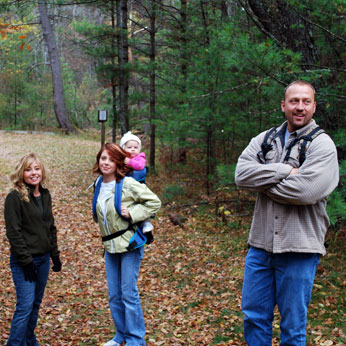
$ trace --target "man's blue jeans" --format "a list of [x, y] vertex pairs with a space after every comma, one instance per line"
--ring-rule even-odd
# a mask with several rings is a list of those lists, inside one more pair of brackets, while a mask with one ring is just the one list
[[245, 340], [249, 346], [272, 346], [272, 324], [274, 316], [274, 307], [277, 304], [281, 317], [280, 327], [281, 331], [281, 341], [280, 345], [291, 346], [305, 345], [308, 304], [310, 302], [313, 283], [319, 260], [318, 254], [300, 253], [294, 253], [272, 254], [259, 248], [250, 247], [245, 263], [245, 267], [242, 298], [242, 310], [244, 314], [244, 334]]
[[110, 310], [116, 327], [116, 334], [113, 340], [121, 344], [124, 340], [127, 346], [145, 346], [145, 325], [140, 300], [137, 287], [137, 283], [141, 261], [144, 254], [144, 245], [138, 249], [134, 251], [117, 254], [111, 254], [106, 251], [105, 256], [106, 272], [108, 285]]
[[33, 282], [25, 281], [23, 268], [18, 262], [15, 255], [10, 255], [10, 265], [16, 290], [17, 300], [16, 306], [11, 325], [10, 336], [7, 342], [7, 346], [39, 346], [34, 332], [37, 322], [39, 309], [44, 293], [49, 273], [50, 261], [50, 253], [42, 256], [35, 256], [32, 258], [37, 269], [37, 281]]

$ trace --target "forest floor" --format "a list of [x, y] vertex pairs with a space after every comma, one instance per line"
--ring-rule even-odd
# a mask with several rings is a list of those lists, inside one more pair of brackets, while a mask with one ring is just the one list
[[[205, 195], [203, 184], [195, 180], [200, 174], [191, 174], [188, 169], [195, 170], [192, 162], [190, 167], [174, 171], [158, 166], [157, 175], [149, 175], [147, 183], [150, 188], [162, 198], [164, 206], [153, 221], [155, 229], [155, 242], [147, 247], [138, 283], [147, 329], [147, 346], [175, 346], [244, 345], [242, 333], [241, 292], [244, 259], [247, 251], [246, 242], [251, 216], [235, 210], [223, 221], [217, 213], [213, 198]], [[51, 272], [40, 312], [40, 317], [36, 332], [41, 346], [88, 345], [102, 345], [114, 336], [114, 326], [109, 312], [102, 246], [97, 225], [93, 222], [91, 212], [92, 189], [86, 189], [95, 179], [91, 171], [100, 142], [74, 137], [66, 137], [38, 134], [0, 133], [0, 237], [0, 345], [5, 345], [16, 300], [9, 264], [9, 247], [5, 232], [3, 216], [3, 203], [9, 187], [8, 177], [19, 158], [29, 151], [35, 151], [42, 157], [50, 172], [49, 188], [51, 192], [63, 267], [60, 273]], [[328, 253], [321, 261], [315, 281], [307, 330], [307, 345], [345, 345], [345, 260], [346, 254], [345, 229], [330, 233]], [[273, 345], [278, 345], [279, 331], [279, 313], [275, 312]], [[185, 195], [172, 199], [169, 195], [177, 186], [184, 187]], [[182, 218], [184, 222], [177, 226], [171, 222]]]

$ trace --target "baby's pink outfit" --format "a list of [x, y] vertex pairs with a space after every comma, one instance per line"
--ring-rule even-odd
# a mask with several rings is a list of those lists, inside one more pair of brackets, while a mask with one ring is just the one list
[[140, 153], [134, 157], [132, 157], [127, 165], [128, 166], [132, 167], [135, 170], [142, 170], [145, 168], [146, 162], [146, 157], [144, 152], [142, 152]]

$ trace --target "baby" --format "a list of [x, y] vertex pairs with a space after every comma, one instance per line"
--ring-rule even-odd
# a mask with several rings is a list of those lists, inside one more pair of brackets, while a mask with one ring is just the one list
[[[145, 183], [146, 171], [145, 164], [146, 166], [146, 157], [144, 152], [141, 152], [141, 141], [138, 136], [133, 134], [129, 131], [123, 135], [120, 141], [120, 145], [126, 152], [130, 153], [131, 157], [129, 158], [125, 158], [124, 162], [128, 166], [132, 167], [134, 171], [132, 177], [141, 183]], [[142, 232], [146, 233], [147, 239], [152, 241], [152, 236], [151, 232], [153, 228], [153, 226], [149, 219], [148, 219], [143, 222], [142, 227]]]

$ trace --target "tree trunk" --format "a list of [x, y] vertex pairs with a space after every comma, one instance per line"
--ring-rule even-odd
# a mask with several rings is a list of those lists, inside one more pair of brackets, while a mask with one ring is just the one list
[[121, 133], [122, 135], [128, 131], [129, 131], [128, 98], [129, 80], [128, 66], [128, 44], [127, 21], [127, 0], [117, 0], [117, 14], [118, 38], [118, 55], [119, 77], [119, 116]]
[[[206, 192], [209, 196], [211, 186], [210, 179], [210, 175], [214, 174], [215, 167], [215, 163], [214, 142], [213, 144], [214, 136], [214, 131], [212, 126], [213, 122], [212, 116], [214, 108], [215, 95], [213, 92], [213, 86], [209, 84], [206, 87], [211, 95], [214, 95], [209, 103], [209, 107], [210, 111], [208, 115], [207, 124], [205, 129], [206, 131]], [[201, 13], [205, 36], [205, 46], [208, 47], [210, 43], [210, 39], [209, 28], [207, 17], [207, 12], [205, 8], [206, 3], [204, 0], [200, 0]], [[210, 61], [207, 61], [207, 64], [210, 65]]]
[[[113, 143], [116, 143], [117, 118], [116, 99], [116, 86], [117, 82], [116, 71], [115, 55], [116, 47], [116, 42], [114, 35], [112, 37], [112, 51], [114, 52], [114, 56], [112, 59], [113, 72], [112, 81], [112, 104], [113, 118], [112, 135], [112, 139]], [[114, 0], [112, 0], [111, 7], [111, 14], [112, 26], [113, 32], [116, 32], [115, 11]]]
[[181, 40], [182, 44], [181, 51], [181, 70], [183, 78], [183, 82], [182, 91], [185, 95], [186, 91], [187, 77], [187, 63], [188, 59], [187, 54], [187, 0], [181, 0], [181, 12], [180, 10], [181, 18]]
[[155, 51], [155, 45], [156, 23], [156, 4], [154, 0], [151, 6], [150, 29], [150, 167], [153, 171], [155, 168], [155, 146], [156, 130], [156, 126], [154, 122], [156, 116], [155, 111], [156, 96], [155, 83], [156, 72], [155, 63], [156, 56]]
[[247, 0], [252, 13], [257, 17], [257, 20], [260, 24], [262, 31], [274, 38], [284, 46], [295, 52], [300, 52], [302, 55], [302, 64], [310, 65], [316, 62], [318, 53], [317, 55], [316, 47], [311, 36], [311, 29], [309, 24], [303, 21], [296, 11], [294, 7], [288, 4], [287, 1], [279, 0], [274, 1], [264, 0]]
[[63, 83], [60, 63], [57, 48], [55, 43], [54, 38], [52, 27], [49, 19], [47, 9], [44, 3], [39, 2], [38, 5], [41, 21], [43, 36], [47, 46], [51, 70], [52, 74], [53, 92], [53, 96], [54, 108], [59, 127], [67, 133], [75, 131], [70, 122], [65, 105]]
[[15, 83], [14, 98], [14, 125], [16, 128], [17, 124], [17, 95], [18, 97], [17, 92], [17, 83]]
[[235, 0], [221, 0], [221, 7], [222, 17], [226, 19], [231, 18], [233, 17], [234, 13], [234, 8], [233, 10]]

